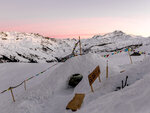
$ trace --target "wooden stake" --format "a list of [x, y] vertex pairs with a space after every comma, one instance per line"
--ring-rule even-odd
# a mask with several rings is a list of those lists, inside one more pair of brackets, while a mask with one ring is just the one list
[[124, 87], [128, 85], [127, 84], [128, 76], [126, 76], [125, 84]]
[[108, 79], [108, 61], [107, 59], [106, 71], [106, 79]]
[[146, 59], [146, 54], [144, 54], [144, 59]]
[[82, 55], [81, 46], [80, 35], [79, 38], [79, 43], [80, 51], [80, 55]]
[[94, 91], [92, 85], [91, 86], [91, 90], [94, 94]]
[[26, 80], [24, 80], [24, 88], [26, 91]]
[[131, 65], [132, 63], [132, 59], [129, 52], [129, 48], [128, 50], [128, 54], [130, 59]]
[[15, 99], [13, 93], [11, 86], [9, 89], [10, 89], [13, 101], [14, 103], [15, 101]]
[[98, 76], [99, 82], [101, 82], [100, 75]]
[[124, 87], [123, 83], [124, 83], [122, 79], [122, 90]]

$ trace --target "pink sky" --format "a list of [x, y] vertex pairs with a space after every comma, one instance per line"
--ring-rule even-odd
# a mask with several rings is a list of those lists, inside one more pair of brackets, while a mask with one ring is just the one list
[[0, 31], [9, 31], [28, 32], [32, 32], [42, 34], [42, 35], [57, 38], [78, 38], [78, 36], [81, 36], [81, 38], [86, 38], [91, 37], [96, 34], [102, 34], [110, 32], [112, 32], [115, 30], [121, 30], [126, 33], [131, 34], [137, 35], [148, 36], [150, 35], [149, 31], [150, 21], [149, 22], [148, 18], [111, 18], [106, 17], [104, 18], [86, 18], [62, 20], [43, 20], [43, 22], [37, 22], [39, 21], [31, 22], [29, 21], [25, 23], [23, 22], [8, 21], [6, 22], [0, 23], [1, 25]]
[[149, 33], [150, 25], [150, 0], [43, 0], [45, 1], [39, 0], [2, 0], [0, 3], [0, 31], [8, 31], [29, 32], [38, 33], [47, 36], [57, 38], [77, 38], [80, 34], [81, 38], [86, 38], [91, 37], [96, 34], [102, 34], [115, 31], [113, 30], [121, 30], [126, 33], [129, 34], [146, 36], [150, 36], [150, 31]]

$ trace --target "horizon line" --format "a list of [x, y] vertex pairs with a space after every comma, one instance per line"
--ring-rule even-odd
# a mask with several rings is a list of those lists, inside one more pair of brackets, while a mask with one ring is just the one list
[[56, 35], [51, 35], [48, 33], [33, 32], [29, 32], [17, 31], [7, 31], [3, 30], [5, 31], [0, 31], [1, 32], [11, 32], [26, 33], [33, 33], [38, 34], [42, 36], [52, 38], [56, 38], [60, 39], [63, 38], [61, 39], [69, 38], [73, 39], [74, 37], [75, 39], [79, 37], [79, 36], [84, 39], [89, 38], [91, 38], [95, 35], [102, 35], [102, 36], [106, 34], [111, 33], [115, 31], [121, 31], [126, 34], [131, 35], [139, 36], [144, 37], [148, 37], [150, 36], [146, 36], [135, 34], [127, 33], [121, 30], [114, 30], [110, 32], [104, 33], [92, 33], [86, 34], [88, 33], [84, 34], [62, 34], [58, 35], [60, 34]]

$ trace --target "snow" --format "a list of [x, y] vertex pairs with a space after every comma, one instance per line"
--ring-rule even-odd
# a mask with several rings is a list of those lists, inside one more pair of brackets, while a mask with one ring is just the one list
[[[150, 75], [149, 68], [150, 64], [149, 63], [145, 64], [147, 62], [142, 62], [140, 66], [136, 66], [129, 71], [123, 74], [124, 75], [129, 75], [129, 84], [133, 84], [132, 85], [123, 89], [119, 91], [110, 93], [103, 96], [91, 102], [88, 106], [89, 107], [82, 108], [79, 112], [79, 113], [88, 112], [96, 113], [100, 112], [105, 113], [149, 113], [149, 103], [150, 105], [149, 97], [150, 89], [148, 88], [150, 84], [150, 78], [149, 73]], [[150, 60], [150, 59], [147, 59], [148, 63]], [[142, 64], [144, 63], [144, 65]], [[110, 83], [109, 81], [108, 83]], [[135, 80], [136, 79], [138, 80]]]
[[[38, 34], [28, 33], [10, 32], [0, 32], [0, 49], [1, 47], [0, 56], [2, 56], [3, 55], [8, 57], [9, 59], [11, 55], [12, 56], [13, 56], [20, 62], [29, 62], [29, 58], [32, 59], [33, 59], [38, 62], [55, 61], [56, 61], [56, 58], [54, 57], [60, 57], [60, 53], [62, 56], [65, 52], [65, 55], [72, 52], [73, 45], [75, 44], [76, 40], [72, 39], [73, 40], [67, 39], [61, 40], [57, 39], [49, 38], [44, 37]], [[23, 56], [20, 56], [21, 55]], [[23, 57], [24, 56], [26, 57]]]
[[[147, 55], [142, 54], [141, 56], [132, 56], [133, 64], [131, 64], [129, 56], [127, 52], [122, 52], [118, 54], [111, 55], [107, 58], [101, 57], [102, 54], [108, 54], [112, 52], [94, 53], [92, 51], [84, 55], [73, 57], [69, 59], [65, 62], [60, 63], [56, 62], [50, 63], [1, 63], [0, 66], [0, 91], [7, 89], [11, 86], [19, 84], [26, 79], [35, 76], [34, 78], [26, 82], [27, 86], [27, 90], [25, 92], [23, 84], [15, 89], [13, 91], [15, 98], [16, 102], [13, 102], [10, 91], [0, 94], [0, 113], [72, 113], [72, 110], [65, 110], [66, 106], [70, 100], [74, 97], [75, 93], [85, 93], [85, 98], [83, 103], [80, 109], [75, 112], [78, 113], [140, 113], [149, 113], [150, 109], [149, 107], [150, 105], [150, 87], [149, 89], [150, 81], [150, 55], [146, 54]], [[138, 51], [143, 51], [147, 53], [150, 53], [149, 39], [145, 39], [145, 38], [137, 40], [135, 36], [135, 40], [128, 36], [126, 40], [118, 41], [115, 37], [115, 44], [100, 46], [104, 49], [108, 48], [111, 50], [115, 48], [119, 48], [123, 47], [122, 44], [125, 46], [132, 44], [137, 44], [142, 42], [143, 45], [135, 50]], [[88, 76], [99, 64], [101, 72], [100, 77], [102, 82], [100, 83], [97, 78], [93, 85], [94, 93], [91, 91], [88, 80]], [[68, 86], [68, 81], [72, 74], [76, 73], [83, 75], [83, 79], [74, 89], [69, 87]], [[93, 45], [101, 44], [97, 36], [92, 39], [82, 40], [83, 44], [90, 43], [91, 40], [91, 45], [87, 44], [87, 48]], [[128, 86], [120, 90], [116, 91], [116, 87], [121, 86], [121, 81], [124, 80], [124, 82], [127, 75], [128, 77]], [[106, 79], [106, 63], [108, 59], [109, 73], [109, 77], [110, 78]], [[99, 51], [100, 48], [97, 46], [92, 46], [93, 50]], [[126, 35], [120, 31], [116, 31], [115, 34], [122, 35]], [[22, 51], [26, 51], [26, 49], [22, 50], [22, 43], [21, 46], [16, 46]], [[41, 72], [46, 69], [49, 69], [37, 76], [34, 75]], [[10, 49], [8, 44], [6, 44], [5, 48]], [[61, 49], [59, 49], [60, 54], [66, 55], [65, 53], [61, 53]], [[66, 44], [68, 52], [70, 47]], [[66, 40], [62, 43], [68, 43], [68, 40]], [[111, 35], [112, 38], [113, 34], [108, 34], [107, 37]], [[5, 51], [8, 55], [11, 52]], [[122, 74], [119, 72], [125, 70]], [[102, 36], [99, 38], [107, 38]], [[25, 34], [30, 36], [31, 34]], [[28, 42], [31, 44], [31, 40]], [[45, 53], [41, 54], [45, 56]], [[35, 46], [37, 46], [36, 43], [35, 41]], [[27, 46], [24, 44], [25, 48]], [[12, 52], [11, 54], [16, 54]], [[34, 36], [36, 35], [32, 34]], [[63, 47], [65, 46], [61, 45]]]
[[[67, 111], [65, 108], [68, 103], [73, 97], [75, 93], [85, 93], [86, 97], [85, 96], [84, 102], [80, 110], [77, 111], [77, 113], [91, 113], [100, 113], [98, 112], [107, 113], [148, 113], [150, 109], [149, 108], [150, 103], [149, 98], [150, 89], [148, 87], [150, 83], [150, 79], [149, 75], [150, 73], [149, 69], [150, 65], [150, 58], [148, 55], [145, 59], [144, 55], [136, 57], [133, 57], [133, 64], [130, 64], [129, 57], [126, 52], [122, 52], [122, 53], [105, 58], [104, 58], [97, 54], [90, 53], [86, 55], [74, 57], [70, 59], [63, 63], [59, 63], [44, 73], [34, 78], [27, 82], [27, 91], [24, 91], [23, 85], [13, 90], [15, 96], [16, 102], [12, 102], [10, 92], [6, 92], [0, 95], [0, 105], [1, 113], [70, 113], [73, 111]], [[34, 75], [55, 64], [55, 63], [30, 64], [16, 63], [6, 63], [4, 64], [0, 64], [1, 75], [0, 84], [0, 89], [3, 90], [20, 83], [25, 79]], [[99, 64], [101, 71], [101, 83], [97, 80], [94, 82], [93, 87], [95, 92], [92, 94], [88, 81], [88, 76], [94, 69]], [[75, 89], [72, 89], [67, 86], [68, 81], [70, 76], [75, 73], [79, 73], [83, 75], [83, 80], [79, 83]], [[130, 76], [128, 82], [129, 86], [125, 87], [125, 88], [115, 92], [116, 87], [121, 86], [121, 80], [125, 80], [126, 75]], [[107, 81], [105, 77], [106, 60], [108, 59], [109, 63], [109, 77]], [[121, 70], [125, 70], [126, 72], [120, 73]]]

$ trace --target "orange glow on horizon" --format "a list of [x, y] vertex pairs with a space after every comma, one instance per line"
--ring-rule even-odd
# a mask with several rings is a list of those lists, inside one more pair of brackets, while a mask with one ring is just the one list
[[100, 34], [102, 35], [106, 33], [112, 32], [115, 30], [120, 30], [128, 34], [139, 35], [146, 36], [150, 36], [149, 28], [150, 26], [150, 20], [149, 22], [148, 18], [111, 18], [105, 17], [107, 18], [82, 18], [78, 19], [62, 20], [53, 20], [49, 21], [39, 22], [32, 23], [32, 22], [24, 24], [22, 23], [12, 22], [0, 23], [1, 27], [0, 26], [0, 31], [10, 31], [34, 33], [38, 33], [42, 35], [54, 38], [78, 38], [80, 35], [81, 37], [82, 38], [90, 38], [94, 36], [95, 35]]
[[99, 34], [101, 33], [94, 33], [92, 34], [73, 34], [59, 35], [47, 35], [47, 36], [55, 38], [78, 38], [80, 36], [81, 39], [90, 38], [91, 38], [95, 35], [104, 35], [104, 33]]

